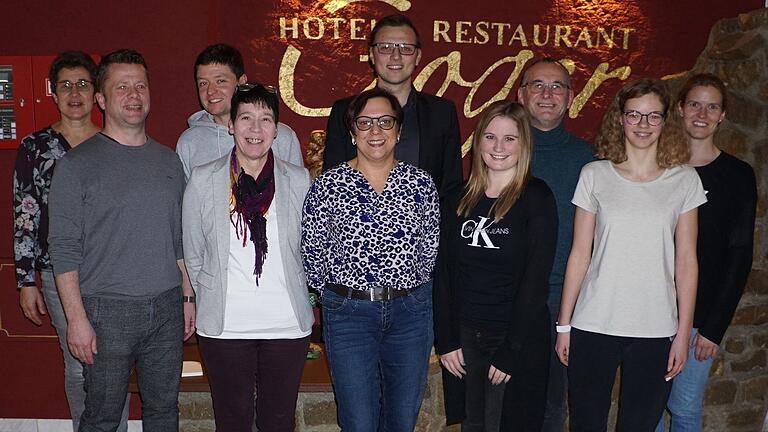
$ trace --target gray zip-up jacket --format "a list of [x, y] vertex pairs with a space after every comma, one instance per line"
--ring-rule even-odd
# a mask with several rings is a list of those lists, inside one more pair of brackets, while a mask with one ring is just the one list
[[[189, 128], [182, 133], [177, 142], [176, 151], [181, 160], [187, 182], [194, 168], [220, 158], [230, 152], [234, 145], [234, 140], [227, 127], [215, 123], [212, 115], [202, 110], [191, 115], [188, 120]], [[274, 156], [284, 161], [304, 167], [300, 144], [296, 134], [291, 128], [283, 123], [278, 123], [277, 137], [272, 146]]]

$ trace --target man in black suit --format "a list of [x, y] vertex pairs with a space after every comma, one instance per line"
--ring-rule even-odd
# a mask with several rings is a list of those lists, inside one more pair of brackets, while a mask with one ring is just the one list
[[[377, 77], [377, 86], [390, 92], [398, 99], [404, 110], [404, 117], [399, 142], [395, 151], [395, 158], [424, 169], [431, 175], [442, 199], [453, 190], [460, 187], [463, 180], [458, 120], [454, 104], [446, 99], [417, 91], [412, 85], [412, 76], [421, 59], [421, 44], [417, 30], [409, 19], [402, 15], [390, 15], [379, 20], [371, 32], [369, 40], [369, 57]], [[344, 117], [353, 96], [335, 102], [328, 120], [323, 170], [331, 168], [356, 156], [357, 151], [345, 126]]]

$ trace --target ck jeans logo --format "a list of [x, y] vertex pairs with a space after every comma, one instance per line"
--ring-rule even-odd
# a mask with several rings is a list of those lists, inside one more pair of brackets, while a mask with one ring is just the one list
[[[494, 222], [489, 223], [490, 219], [486, 217], [480, 216], [479, 218], [479, 222], [474, 220], [468, 220], [462, 225], [461, 236], [468, 239], [471, 238], [471, 242], [467, 245], [474, 247], [481, 247], [491, 249], [499, 249], [499, 247], [495, 246], [488, 235], [487, 230], [492, 226]], [[483, 244], [480, 244], [481, 239]]]

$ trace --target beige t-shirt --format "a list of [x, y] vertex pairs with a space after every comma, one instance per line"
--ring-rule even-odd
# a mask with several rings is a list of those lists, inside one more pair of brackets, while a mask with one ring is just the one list
[[667, 337], [676, 334], [678, 321], [676, 299], [674, 233], [680, 215], [707, 202], [700, 179], [692, 167], [682, 166], [666, 169], [657, 179], [647, 182], [633, 182], [619, 175], [610, 161], [597, 161], [584, 166], [571, 202], [596, 216], [592, 258], [576, 303], [571, 323], [577, 329], [616, 336], [639, 337]]

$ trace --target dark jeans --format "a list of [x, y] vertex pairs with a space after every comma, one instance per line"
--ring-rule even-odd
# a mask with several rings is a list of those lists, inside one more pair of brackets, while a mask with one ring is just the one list
[[433, 342], [432, 311], [432, 283], [428, 282], [409, 295], [388, 301], [372, 301], [347, 298], [325, 289], [322, 300], [324, 334], [328, 359], [338, 407], [339, 422], [344, 432], [373, 432], [377, 431], [406, 432], [414, 429], [424, 394], [430, 353]]
[[98, 353], [94, 357], [94, 364], [84, 366], [86, 396], [85, 409], [81, 418], [79, 432], [115, 431], [119, 426], [124, 405], [131, 371], [135, 364], [143, 408], [143, 430], [155, 432], [178, 431], [178, 408], [177, 403], [182, 363], [184, 326], [181, 287], [176, 287], [153, 298], [143, 299], [96, 297], [82, 298], [88, 318], [96, 333]]
[[669, 338], [649, 338], [621, 337], [583, 331], [574, 328], [571, 333], [568, 374], [570, 388], [571, 432], [587, 432], [606, 431], [612, 391], [617, 369], [621, 364], [621, 385], [617, 432], [653, 432], [665, 406], [672, 384], [664, 380], [671, 342]]
[[297, 398], [309, 342], [309, 336], [298, 339], [259, 339], [253, 340], [233, 339], [220, 339], [198, 336], [199, 346], [208, 374], [213, 404], [216, 427], [217, 431], [236, 432], [251, 432], [254, 420], [254, 389], [257, 389], [256, 404], [258, 431], [293, 431], [295, 426], [295, 414]]
[[[86, 394], [84, 387], [83, 364], [71, 354], [67, 341], [67, 322], [52, 271], [43, 269], [40, 273], [42, 285], [42, 290], [49, 315], [52, 323], [57, 333], [64, 360], [64, 375], [65, 389], [74, 431], [79, 430], [80, 419], [84, 410]], [[129, 414], [130, 394], [127, 394], [125, 400], [118, 432], [126, 432]]]
[[549, 373], [549, 377], [547, 387], [547, 396], [542, 432], [563, 432], [567, 410], [566, 398], [567, 388], [567, 369], [560, 361], [554, 349], [557, 335], [555, 327], [559, 312], [559, 303], [555, 305], [548, 305], [550, 311], [551, 323], [550, 329], [552, 345], [550, 350]]
[[505, 330], [478, 329], [473, 326], [463, 323], [461, 327], [460, 342], [466, 364], [465, 369], [467, 373], [464, 378], [465, 384], [465, 409], [466, 415], [462, 425], [462, 432], [499, 432], [506, 384], [492, 385], [487, 376], [493, 355], [504, 341], [506, 334]]

